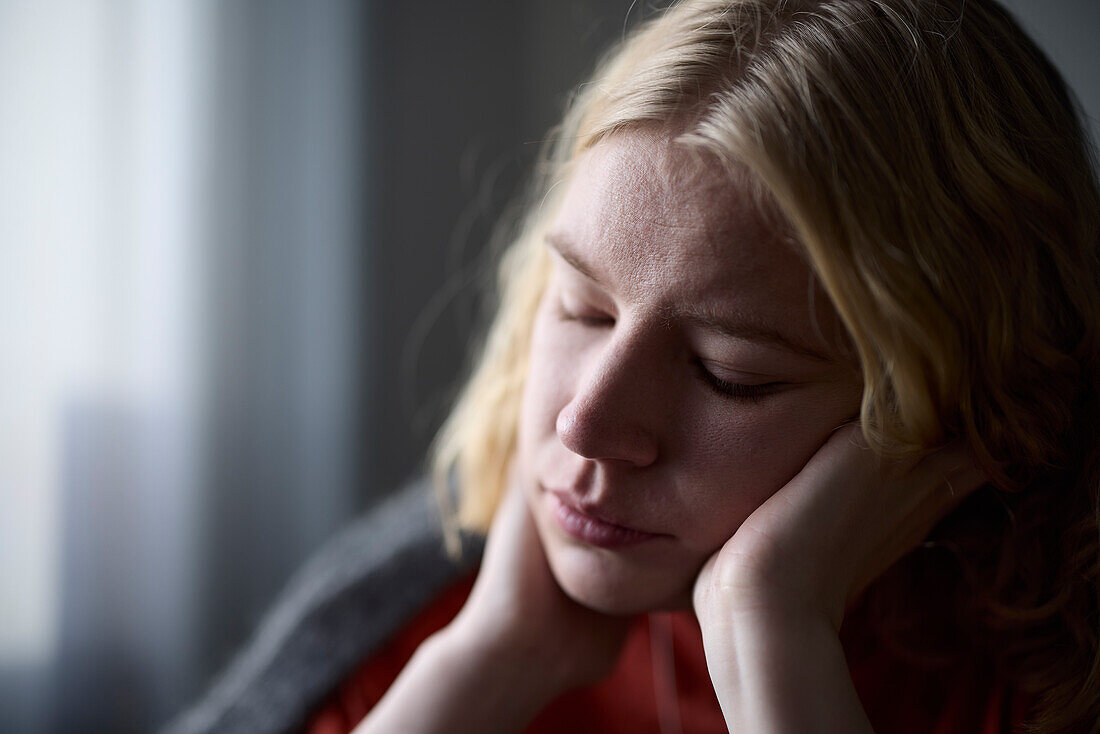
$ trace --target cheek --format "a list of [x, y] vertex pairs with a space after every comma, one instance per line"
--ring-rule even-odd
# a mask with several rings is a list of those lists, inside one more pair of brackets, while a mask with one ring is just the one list
[[677, 435], [681, 443], [675, 468], [673, 483], [676, 489], [678, 512], [676, 523], [686, 544], [700, 552], [712, 552], [722, 545], [751, 513], [784, 483], [791, 466], [776, 446], [782, 434], [762, 410], [755, 418], [746, 414], [720, 420], [698, 420], [706, 414], [689, 417]]
[[537, 312], [532, 334], [521, 408], [519, 444], [521, 452], [554, 429], [558, 413], [569, 403], [578, 358], [585, 348], [585, 344], [563, 327], [554, 311], [553, 294], [549, 292], [544, 296]]
[[685, 423], [677, 432], [682, 439], [675, 483], [680, 513], [676, 524], [689, 530], [685, 541], [701, 551], [713, 551], [722, 545], [752, 512], [799, 473], [836, 427], [859, 407], [858, 391], [847, 396], [835, 386], [820, 386], [774, 400], [721, 411], [701, 407], [693, 412], [685, 410]]

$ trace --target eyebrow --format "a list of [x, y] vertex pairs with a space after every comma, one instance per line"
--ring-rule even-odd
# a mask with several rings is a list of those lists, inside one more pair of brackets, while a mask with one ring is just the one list
[[553, 233], [548, 233], [545, 238], [548, 245], [564, 260], [575, 270], [602, 287], [606, 287], [601, 278], [597, 275], [593, 269], [571, 252], [571, 243], [561, 235]]
[[[718, 314], [700, 306], [692, 305], [686, 310], [669, 310], [665, 315], [668, 319], [678, 316], [699, 327], [733, 338], [765, 344], [820, 362], [834, 361], [821, 351], [786, 334], [771, 326], [752, 323]], [[571, 251], [569, 240], [558, 233], [548, 233], [545, 238], [546, 242], [565, 262], [582, 275], [606, 289], [606, 285], [592, 268]]]
[[703, 328], [718, 332], [728, 337], [768, 344], [792, 353], [820, 362], [831, 362], [831, 359], [819, 350], [789, 336], [773, 327], [724, 318], [693, 307], [690, 311], [682, 313], [683, 318]]

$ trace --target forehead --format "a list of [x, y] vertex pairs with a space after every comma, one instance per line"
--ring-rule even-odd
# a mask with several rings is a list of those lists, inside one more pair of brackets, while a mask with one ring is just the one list
[[656, 132], [634, 131], [609, 136], [577, 159], [569, 177], [561, 205], [549, 235], [553, 242], [607, 277], [622, 296], [639, 303], [660, 301], [655, 305], [676, 307], [686, 301], [701, 302], [734, 316], [743, 315], [759, 322], [775, 322], [810, 337], [810, 308], [822, 326], [834, 318], [822, 292], [810, 299], [815, 282], [799, 248], [759, 210], [747, 187], [715, 161]]

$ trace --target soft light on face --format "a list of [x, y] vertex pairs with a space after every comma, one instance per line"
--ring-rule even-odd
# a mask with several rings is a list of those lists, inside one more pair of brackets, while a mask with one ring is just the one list
[[546, 242], [553, 251], [554, 272], [536, 317], [519, 432], [518, 469], [552, 570], [561, 587], [578, 602], [612, 614], [687, 606], [696, 572], [756, 507], [793, 477], [839, 424], [858, 413], [861, 393], [859, 374], [832, 351], [820, 333], [831, 334], [836, 319], [819, 291], [811, 315], [810, 272], [797, 253], [764, 225], [743, 190], [719, 169], [656, 133], [634, 132], [611, 136], [579, 159]]

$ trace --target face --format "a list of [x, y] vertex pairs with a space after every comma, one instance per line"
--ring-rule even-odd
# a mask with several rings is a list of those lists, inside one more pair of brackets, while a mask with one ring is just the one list
[[536, 317], [520, 425], [516, 467], [553, 573], [561, 586], [577, 602], [611, 614], [688, 606], [693, 582], [705, 561], [728, 540], [753, 510], [794, 476], [836, 427], [860, 410], [860, 376], [821, 335], [832, 333], [837, 321], [821, 291], [811, 298], [811, 273], [793, 246], [764, 224], [743, 189], [718, 168], [654, 132], [612, 135], [577, 160], [546, 242], [555, 265]]

